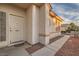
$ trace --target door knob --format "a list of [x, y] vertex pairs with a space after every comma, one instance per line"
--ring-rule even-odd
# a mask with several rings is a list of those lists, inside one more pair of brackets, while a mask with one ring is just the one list
[[20, 30], [16, 30], [14, 31], [18, 31]]
[[12, 31], [11, 28], [10, 26], [10, 31]]
[[10, 32], [12, 31], [11, 29]]

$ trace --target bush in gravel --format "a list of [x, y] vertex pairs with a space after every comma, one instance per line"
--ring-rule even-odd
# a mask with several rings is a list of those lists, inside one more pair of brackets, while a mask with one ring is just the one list
[[61, 31], [62, 34], [65, 34], [67, 32], [65, 31]]

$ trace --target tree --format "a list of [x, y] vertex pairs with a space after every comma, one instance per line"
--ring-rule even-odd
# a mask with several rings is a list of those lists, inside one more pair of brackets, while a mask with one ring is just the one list
[[70, 23], [70, 27], [71, 31], [75, 31], [76, 27], [77, 26], [73, 23]]
[[77, 26], [73, 23], [70, 23], [66, 31], [68, 32], [75, 31], [77, 30]]

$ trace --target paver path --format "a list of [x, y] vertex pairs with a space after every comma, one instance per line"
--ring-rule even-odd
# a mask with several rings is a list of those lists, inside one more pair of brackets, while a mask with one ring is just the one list
[[58, 56], [79, 56], [79, 37], [70, 37], [68, 40], [63, 46], [55, 55]]

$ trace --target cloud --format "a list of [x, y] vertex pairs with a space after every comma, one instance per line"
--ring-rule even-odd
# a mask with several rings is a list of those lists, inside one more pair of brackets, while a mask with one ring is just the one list
[[63, 23], [71, 23], [72, 21], [67, 18], [60, 16], [62, 19], [65, 19]]
[[51, 10], [55, 11], [56, 14], [60, 16], [66, 21], [66, 20], [69, 21], [70, 20], [71, 21], [75, 20], [75, 21], [79, 20], [79, 4], [77, 3], [55, 3], [53, 4], [52, 5], [53, 9]]

